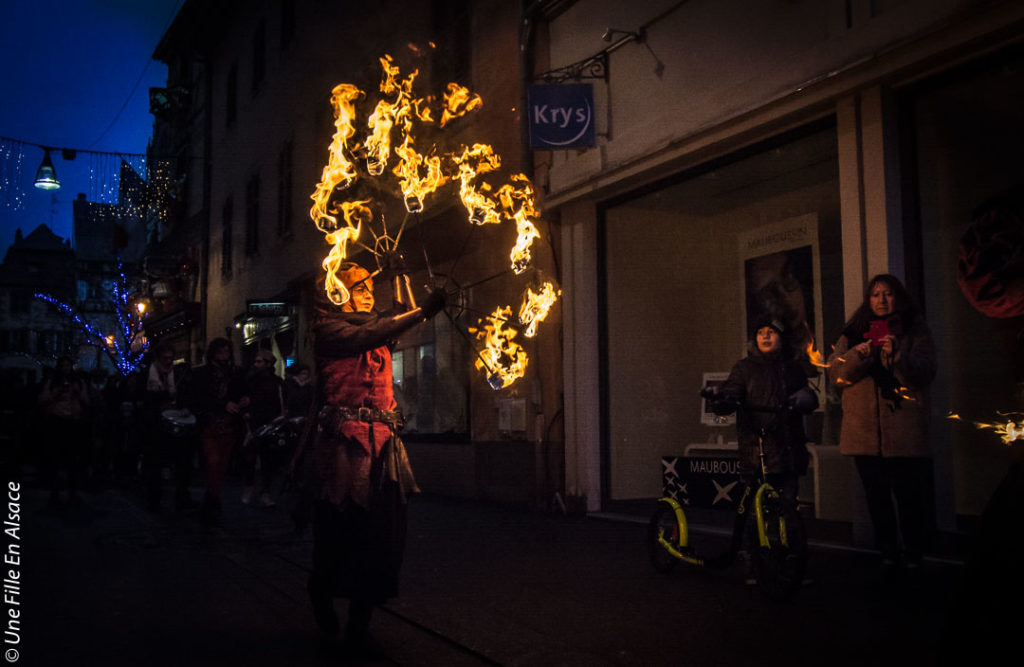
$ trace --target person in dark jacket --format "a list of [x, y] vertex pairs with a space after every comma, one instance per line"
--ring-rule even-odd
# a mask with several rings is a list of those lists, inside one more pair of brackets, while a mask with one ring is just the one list
[[88, 442], [85, 437], [91, 406], [87, 383], [74, 370], [71, 357], [61, 356], [52, 373], [43, 383], [38, 399], [38, 404], [42, 418], [41, 424], [44, 468], [43, 477], [50, 489], [50, 504], [52, 508], [59, 504], [61, 468], [67, 471], [66, 493], [69, 501], [76, 502]]
[[260, 429], [284, 414], [284, 401], [283, 382], [275, 371], [277, 359], [269, 349], [259, 349], [248, 377], [248, 393], [250, 401], [246, 416], [248, 420], [249, 436], [243, 449], [243, 461], [245, 480], [242, 503], [251, 504], [255, 489], [257, 461], [260, 473], [259, 503], [265, 507], [271, 507], [276, 504], [271, 495], [274, 478], [284, 463], [276, 437], [259, 437]]
[[312, 569], [308, 584], [316, 622], [323, 632], [334, 635], [339, 629], [332, 598], [347, 597], [350, 601], [345, 642], [351, 654], [371, 655], [379, 651], [368, 634], [372, 608], [397, 594], [398, 573], [404, 551], [406, 496], [416, 489], [401, 440], [396, 435], [401, 420], [395, 409], [390, 344], [405, 331], [425, 321], [444, 308], [444, 292], [438, 289], [429, 295], [421, 307], [415, 307], [407, 275], [395, 275], [396, 313], [384, 315], [374, 311], [373, 281], [368, 271], [355, 263], [343, 263], [336, 274], [344, 287], [328, 293], [323, 280], [318, 283], [312, 327], [317, 371], [318, 429], [312, 444], [319, 489], [313, 516], [314, 541]]
[[[725, 383], [719, 387], [712, 401], [713, 410], [720, 415], [737, 411], [737, 427], [740, 477], [745, 487], [752, 488], [760, 483], [762, 468], [761, 458], [763, 449], [765, 480], [777, 490], [786, 505], [795, 510], [797, 506], [798, 478], [806, 473], [809, 459], [802, 415], [815, 411], [818, 405], [817, 397], [809, 386], [803, 366], [796, 361], [785, 327], [779, 320], [766, 316], [756, 322], [748, 356], [736, 363]], [[753, 545], [749, 534], [745, 534], [744, 547], [738, 555], [746, 570], [746, 584], [756, 584], [749, 552]]]
[[[738, 409], [737, 429], [740, 458], [739, 467], [742, 480], [748, 485], [758, 482], [761, 470], [760, 452], [758, 444], [762, 429], [766, 429], [763, 445], [768, 482], [779, 491], [785, 501], [795, 508], [798, 478], [806, 473], [809, 458], [802, 414], [813, 412], [818, 406], [817, 396], [810, 389], [804, 369], [795, 359], [786, 336], [785, 325], [776, 319], [764, 318], [757, 323], [749, 354], [735, 364], [726, 382], [719, 387], [715, 410], [726, 414]], [[763, 408], [768, 410], [753, 410], [749, 408]]]
[[164, 341], [156, 345], [152, 362], [145, 372], [146, 381], [142, 407], [143, 411], [142, 418], [146, 432], [145, 447], [143, 454], [143, 470], [147, 491], [147, 500], [150, 510], [158, 512], [161, 501], [161, 474], [164, 466], [169, 465], [173, 468], [175, 485], [175, 507], [180, 510], [189, 509], [194, 503], [189, 491], [192, 460], [195, 446], [194, 417], [182, 410], [187, 404], [185, 397], [188, 380], [188, 367], [184, 364], [174, 364], [175, 350], [171, 343]]
[[232, 343], [224, 338], [216, 338], [210, 341], [206, 355], [206, 363], [194, 371], [190, 394], [191, 410], [196, 416], [201, 448], [205, 460], [206, 488], [202, 510], [204, 523], [211, 523], [219, 517], [221, 506], [221, 495], [232, 451], [241, 444], [245, 429], [242, 415], [249, 402], [244, 374], [234, 363]]

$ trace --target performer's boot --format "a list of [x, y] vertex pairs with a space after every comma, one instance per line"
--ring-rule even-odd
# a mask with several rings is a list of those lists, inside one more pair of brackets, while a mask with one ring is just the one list
[[319, 629], [327, 635], [335, 635], [339, 633], [339, 621], [335, 610], [333, 597], [325, 587], [321, 586], [311, 577], [308, 582], [307, 587], [310, 597], [315, 621]]
[[350, 603], [344, 646], [345, 652], [351, 656], [367, 659], [374, 659], [383, 657], [383, 651], [373, 638], [369, 631], [370, 622], [374, 606], [372, 602], [366, 600], [352, 599]]

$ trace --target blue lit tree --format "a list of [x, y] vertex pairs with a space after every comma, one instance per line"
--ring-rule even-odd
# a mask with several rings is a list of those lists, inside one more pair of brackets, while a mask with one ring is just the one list
[[119, 330], [115, 332], [106, 334], [95, 324], [84, 319], [68, 304], [46, 293], [35, 293], [34, 297], [49, 303], [65, 315], [84, 337], [86, 341], [102, 350], [111, 360], [121, 374], [127, 376], [140, 367], [149, 343], [142, 334], [142, 323], [145, 313], [132, 302], [127, 278], [119, 259], [117, 267], [119, 278], [114, 284], [108, 297], [112, 300]]

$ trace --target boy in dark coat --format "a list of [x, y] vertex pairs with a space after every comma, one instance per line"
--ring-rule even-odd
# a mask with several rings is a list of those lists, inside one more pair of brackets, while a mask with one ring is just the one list
[[[757, 444], [764, 428], [762, 444], [767, 482], [777, 490], [785, 504], [795, 509], [797, 501], [798, 477], [806, 473], [808, 460], [802, 414], [813, 412], [818, 405], [817, 397], [809, 388], [806, 374], [789, 349], [785, 326], [776, 319], [763, 318], [757, 322], [748, 356], [735, 364], [726, 382], [720, 386], [712, 404], [714, 411], [720, 415], [737, 411], [737, 429], [740, 458], [739, 467], [742, 481], [747, 488], [759, 484], [761, 468], [761, 453]], [[755, 583], [746, 553], [741, 555], [748, 565], [747, 583]]]
[[[786, 338], [785, 326], [776, 319], [762, 318], [757, 324], [748, 356], [735, 364], [728, 379], [719, 389], [719, 398], [716, 402], [716, 412], [727, 414], [738, 409], [737, 426], [741, 475], [745, 484], [755, 483], [761, 469], [758, 441], [762, 428], [767, 428], [763, 442], [767, 479], [790, 505], [795, 505], [798, 476], [806, 473], [808, 457], [802, 414], [813, 412], [818, 406], [817, 396], [809, 389], [806, 373], [793, 357]], [[748, 409], [751, 407], [770, 409], [765, 411]]]

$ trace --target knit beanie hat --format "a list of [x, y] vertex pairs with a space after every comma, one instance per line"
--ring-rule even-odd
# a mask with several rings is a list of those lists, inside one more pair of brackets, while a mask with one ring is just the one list
[[767, 327], [774, 329], [780, 336], [786, 334], [786, 327], [779, 319], [775, 318], [769, 314], [766, 314], [759, 317], [755, 322], [755, 326], [752, 333], [755, 336], [760, 329]]

